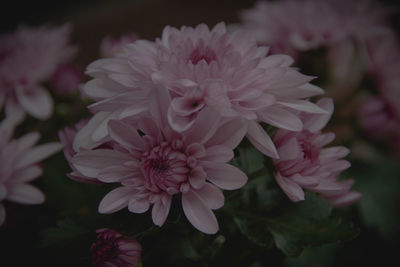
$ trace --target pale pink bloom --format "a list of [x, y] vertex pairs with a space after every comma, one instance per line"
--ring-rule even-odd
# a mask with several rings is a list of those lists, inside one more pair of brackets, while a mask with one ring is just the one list
[[142, 248], [140, 244], [136, 240], [132, 239], [125, 238], [122, 234], [112, 229], [107, 228], [103, 228], [96, 231], [97, 235], [97, 239], [95, 243], [93, 243], [90, 249], [92, 255], [94, 267], [134, 267], [138, 266], [140, 261]]
[[349, 190], [349, 181], [343, 182], [337, 181], [338, 174], [350, 166], [350, 162], [340, 159], [349, 153], [348, 149], [342, 146], [323, 148], [335, 138], [334, 133], [321, 133], [321, 129], [326, 125], [333, 111], [333, 103], [331, 99], [324, 98], [317, 102], [320, 107], [329, 111], [329, 115], [305, 115], [302, 117], [304, 125], [303, 131], [299, 132], [293, 132], [285, 130], [278, 130], [274, 138], [280, 158], [274, 161], [276, 166], [276, 170], [275, 179], [287, 196], [293, 201], [299, 201], [304, 200], [304, 189], [320, 193], [334, 204], [336, 200], [338, 204], [351, 203], [345, 196], [352, 199]]
[[378, 90], [378, 94], [385, 100], [396, 117], [400, 120], [400, 78], [399, 74], [400, 62], [400, 43], [395, 33], [389, 29], [385, 29], [371, 37], [366, 42], [367, 46], [368, 66], [368, 73], [375, 83]]
[[78, 131], [87, 124], [88, 120], [80, 120], [73, 128], [66, 127], [58, 132], [58, 134], [60, 141], [63, 146], [64, 151], [64, 155], [72, 171], [72, 172], [66, 175], [73, 180], [86, 183], [92, 183], [97, 184], [102, 183], [98, 179], [85, 176], [77, 170], [71, 162], [72, 157], [77, 153], [73, 149], [72, 144], [77, 132]]
[[358, 112], [358, 116], [363, 127], [365, 131], [370, 137], [379, 139], [386, 138], [393, 136], [396, 132], [400, 131], [400, 120], [395, 111], [388, 102], [383, 97], [379, 96], [370, 97], [363, 101], [360, 106]]
[[55, 93], [61, 96], [65, 96], [69, 94], [77, 92], [81, 81], [82, 83], [84, 72], [77, 66], [70, 63], [68, 64], [64, 64], [60, 65], [52, 76], [50, 80], [51, 83], [54, 88]]
[[0, 37], [0, 107], [2, 107], [4, 102], [8, 103], [12, 102], [13, 105], [38, 119], [48, 119], [52, 113], [53, 107], [53, 101], [50, 95], [43, 86], [43, 83], [49, 80], [60, 64], [69, 61], [75, 52], [75, 48], [67, 44], [71, 29], [70, 25], [64, 25], [60, 27], [47, 27], [45, 26], [36, 28], [24, 26], [20, 26], [14, 33], [5, 34]]
[[28, 183], [37, 178], [43, 173], [39, 163], [46, 158], [61, 149], [60, 143], [50, 143], [44, 144], [34, 147], [41, 136], [37, 133], [30, 133], [23, 136], [18, 139], [11, 139], [12, 130], [5, 129], [5, 127], [0, 127], [0, 225], [4, 223], [6, 214], [2, 201], [9, 201], [22, 204], [41, 204], [44, 200], [44, 194], [38, 189]]
[[400, 44], [394, 32], [389, 29], [387, 29], [377, 33], [366, 40], [366, 51], [368, 73], [376, 88], [376, 95], [371, 96], [363, 101], [360, 106], [358, 114], [360, 121], [366, 132], [371, 137], [381, 139], [385, 138], [387, 140], [395, 136], [400, 130], [400, 78], [399, 74], [400, 62]]
[[284, 52], [296, 56], [299, 51], [303, 51], [315, 49], [321, 47], [331, 46], [346, 39], [363, 38], [386, 23], [386, 19], [389, 11], [373, 0], [357, 0], [353, 1], [339, 0], [305, 0], [301, 1], [293, 0], [283, 0], [281, 1], [261, 1], [257, 2], [254, 8], [242, 11], [240, 15], [245, 28], [253, 33], [259, 43], [265, 45], [271, 46], [274, 52]]
[[104, 57], [112, 57], [119, 53], [123, 52], [124, 48], [127, 44], [132, 43], [138, 39], [138, 35], [134, 33], [129, 33], [120, 36], [116, 38], [110, 35], [105, 36], [102, 41], [100, 45], [100, 54]]
[[[220, 23], [210, 30], [204, 23], [194, 28], [184, 26], [180, 30], [168, 26], [163, 29], [162, 37], [153, 42], [140, 40], [126, 46], [124, 52], [112, 58], [97, 60], [88, 67], [87, 74], [95, 78], [85, 85], [83, 91], [97, 102], [88, 108], [97, 114], [92, 118], [100, 124], [91, 135], [94, 143], [107, 136], [103, 122], [112, 119], [121, 119], [147, 110], [150, 96], [147, 89], [156, 84], [167, 88], [172, 99], [171, 103], [167, 110], [168, 120], [173, 129], [180, 132], [187, 130], [194, 124], [200, 111], [207, 107], [213, 107], [222, 117], [243, 118], [249, 123], [247, 138], [264, 154], [273, 157], [278, 157], [272, 141], [259, 124], [260, 121], [281, 128], [297, 131], [302, 130], [302, 122], [296, 115], [298, 110], [313, 113], [325, 112], [307, 99], [324, 91], [308, 82], [314, 78], [302, 74], [290, 66], [294, 62], [289, 56], [281, 55], [267, 56], [268, 48], [257, 46], [256, 42], [247, 32], [239, 30], [228, 34], [224, 23]], [[90, 134], [85, 132], [85, 137]]]
[[145, 213], [152, 205], [152, 218], [154, 223], [159, 226], [163, 225], [168, 215], [171, 204], [172, 197], [177, 194], [181, 194], [183, 211], [194, 227], [205, 233], [212, 234], [218, 231], [218, 222], [212, 210], [222, 207], [224, 203], [224, 197], [220, 189], [233, 190], [241, 187], [247, 182], [247, 177], [242, 171], [231, 165], [227, 164], [233, 157], [233, 150], [240, 142], [244, 136], [247, 129], [243, 119], [224, 120], [214, 111], [210, 107], [204, 108], [191, 128], [181, 133], [175, 131], [168, 125], [166, 110], [171, 101], [166, 88], [156, 88], [156, 96], [149, 105], [151, 116], [142, 115], [132, 120], [109, 120], [108, 125], [110, 140], [114, 143], [112, 149], [103, 149], [81, 150], [71, 160], [75, 168], [85, 176], [96, 178], [105, 183], [113, 183], [118, 182], [122, 185], [106, 195], [99, 205], [99, 213], [113, 213], [127, 206], [132, 213]]

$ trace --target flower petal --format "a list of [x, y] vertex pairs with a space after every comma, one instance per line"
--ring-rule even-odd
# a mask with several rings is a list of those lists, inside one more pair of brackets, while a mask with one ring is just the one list
[[16, 90], [18, 100], [21, 105], [27, 113], [38, 119], [43, 120], [48, 119], [51, 115], [53, 111], [53, 101], [49, 93], [42, 87], [37, 87], [29, 90], [25, 90], [21, 88]]
[[27, 182], [31, 181], [38, 177], [42, 174], [42, 169], [40, 166], [34, 165], [33, 165], [16, 171], [13, 176], [13, 178], [10, 182], [12, 183], [17, 182], [15, 183]]
[[132, 169], [126, 168], [122, 166], [109, 166], [111, 167], [107, 167], [99, 172], [97, 178], [101, 181], [106, 183], [119, 182], [127, 178], [131, 177], [136, 174], [135, 173]]
[[37, 163], [51, 155], [59, 151], [62, 147], [61, 143], [55, 142], [51, 143], [49, 143], [37, 146], [26, 152], [21, 158], [16, 165], [16, 168], [20, 168], [33, 164]]
[[219, 229], [217, 220], [215, 216], [211, 210], [202, 200], [196, 192], [192, 191], [188, 191], [187, 193], [182, 195], [182, 206], [185, 214], [188, 219], [193, 226], [197, 229], [207, 234], [215, 234]]
[[216, 145], [214, 146], [209, 147], [206, 149], [206, 153], [204, 157], [202, 157], [202, 160], [218, 162], [224, 163], [230, 161], [234, 156], [233, 150], [221, 145]]
[[258, 123], [253, 121], [249, 121], [248, 126], [248, 130], [246, 136], [253, 145], [261, 152], [266, 155], [277, 159], [279, 158], [278, 153], [275, 146], [270, 137]]
[[223, 189], [231, 190], [240, 188], [247, 182], [247, 178], [246, 174], [239, 169], [231, 165], [223, 163], [219, 163], [206, 161], [202, 161], [201, 164], [206, 172], [207, 174], [207, 179], [217, 186]]
[[223, 145], [232, 149], [239, 145], [245, 135], [247, 131], [247, 123], [244, 119], [238, 118], [236, 119], [232, 119], [222, 123], [220, 125], [215, 133], [206, 143], [207, 146], [218, 145]]
[[149, 208], [150, 206], [150, 202], [146, 199], [133, 199], [129, 201], [128, 207], [129, 211], [133, 212], [134, 213], [142, 213], [146, 212]]
[[289, 111], [279, 107], [274, 106], [268, 108], [261, 112], [258, 112], [258, 115], [261, 120], [266, 123], [274, 126], [280, 128], [292, 131], [301, 131], [303, 127], [301, 120], [296, 115]]
[[154, 203], [152, 210], [152, 219], [154, 223], [155, 224], [161, 227], [164, 223], [168, 215], [170, 209], [171, 203], [171, 197], [169, 196], [162, 196], [166, 199], [164, 199], [165, 204], [161, 201]]
[[320, 130], [325, 127], [332, 115], [334, 107], [333, 100], [329, 98], [323, 98], [316, 103], [319, 107], [327, 111], [327, 114], [306, 114], [304, 117], [303, 122], [304, 128], [312, 132], [315, 132]]
[[192, 126], [186, 131], [185, 130], [186, 142], [187, 144], [194, 143], [204, 143], [212, 137], [218, 128], [219, 124], [220, 118], [219, 114], [213, 109], [206, 106], [202, 111], [200, 111]]
[[204, 186], [199, 189], [194, 190], [205, 204], [211, 209], [217, 209], [221, 208], [224, 204], [224, 196], [221, 190], [212, 184], [210, 183], [205, 183]]
[[16, 184], [8, 187], [7, 195], [6, 199], [10, 201], [12, 201], [23, 204], [39, 204], [43, 203], [45, 199], [44, 195], [40, 190], [33, 186], [29, 184], [22, 183], [20, 184]]
[[73, 149], [77, 152], [78, 152], [80, 148], [86, 148], [88, 149], [93, 148], [97, 146], [101, 143], [101, 139], [96, 142], [93, 140], [92, 135], [95, 129], [109, 117], [110, 113], [108, 112], [98, 112], [90, 119], [88, 123], [77, 132], [73, 143]]
[[145, 149], [146, 147], [144, 143], [137, 130], [133, 127], [127, 124], [117, 120], [110, 120], [108, 123], [108, 130], [110, 135], [112, 139], [116, 141], [122, 145], [125, 146], [132, 148]]
[[291, 201], [296, 202], [304, 200], [304, 192], [302, 188], [296, 183], [287, 178], [281, 176], [279, 172], [274, 175], [275, 179], [281, 188]]
[[120, 210], [126, 206], [127, 206], [130, 198], [134, 197], [135, 192], [135, 188], [125, 187], [118, 187], [107, 194], [101, 201], [98, 209], [100, 213], [108, 214], [113, 213]]
[[71, 162], [76, 169], [81, 173], [86, 176], [94, 178], [98, 178], [97, 177], [100, 171], [107, 167], [114, 166], [122, 166], [123, 163], [131, 159], [126, 155], [117, 151], [112, 150], [108, 149], [98, 149], [96, 150], [91, 150], [79, 152], [71, 159]]

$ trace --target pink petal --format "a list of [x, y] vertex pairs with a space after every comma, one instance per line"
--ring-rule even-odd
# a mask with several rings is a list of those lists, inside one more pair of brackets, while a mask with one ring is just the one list
[[100, 213], [108, 214], [113, 213], [120, 210], [126, 206], [128, 205], [129, 199], [134, 197], [135, 193], [135, 189], [128, 187], [118, 187], [107, 194], [101, 201], [98, 209]]
[[111, 138], [119, 143], [124, 146], [132, 148], [136, 148], [142, 150], [146, 148], [146, 146], [138, 132], [135, 128], [127, 124], [117, 120], [110, 120], [108, 123], [108, 130], [111, 137]]
[[321, 171], [335, 172], [336, 173], [340, 172], [350, 167], [351, 166], [350, 162], [349, 162], [345, 160], [336, 160], [338, 161], [329, 162], [325, 163], [321, 168]]
[[338, 196], [339, 197], [328, 198], [329, 201], [336, 207], [342, 207], [350, 205], [356, 202], [361, 199], [363, 195], [359, 192], [355, 191], [351, 191], [344, 195]]
[[149, 208], [150, 206], [150, 202], [146, 199], [133, 199], [129, 201], [128, 207], [129, 211], [133, 212], [134, 213], [142, 213], [146, 212]]
[[223, 189], [231, 190], [241, 188], [247, 181], [247, 175], [237, 168], [231, 165], [223, 163], [210, 162], [206, 161], [202, 161], [201, 164], [206, 172], [208, 177], [206, 178], [214, 184]]
[[291, 131], [301, 131], [303, 127], [301, 120], [296, 115], [289, 111], [279, 107], [273, 106], [274, 107], [269, 107], [263, 111], [258, 113], [259, 118], [264, 122], [271, 125], [284, 129]]
[[112, 167], [107, 167], [99, 172], [97, 178], [101, 181], [106, 183], [119, 182], [123, 180], [124, 179], [131, 177], [135, 175], [135, 172], [131, 169], [120, 166], [110, 166]]
[[219, 229], [217, 220], [215, 216], [211, 210], [202, 200], [196, 192], [192, 191], [188, 191], [187, 193], [182, 195], [182, 204], [184, 212], [186, 216], [192, 225], [197, 229], [207, 234], [215, 234]]
[[303, 187], [307, 187], [308, 188], [317, 186], [320, 182], [320, 180], [312, 176], [306, 176], [298, 174], [296, 174], [287, 179], [293, 180], [292, 181]]
[[17, 153], [25, 152], [26, 150], [30, 148], [36, 144], [40, 137], [40, 134], [36, 132], [31, 132], [33, 133], [29, 133], [18, 139], [18, 142]]
[[99, 149], [95, 150], [91, 150], [79, 152], [71, 159], [71, 162], [76, 169], [81, 173], [86, 176], [90, 177], [97, 178], [100, 171], [107, 167], [114, 166], [122, 166], [123, 162], [131, 160], [129, 159], [131, 158], [124, 154], [117, 151], [106, 149]]
[[39, 204], [43, 203], [45, 199], [44, 195], [40, 190], [33, 186], [29, 184], [22, 183], [20, 184], [16, 184], [8, 187], [8, 190], [6, 199], [10, 201], [12, 201], [23, 204]]
[[259, 151], [268, 156], [278, 159], [279, 157], [275, 146], [270, 137], [258, 123], [253, 121], [249, 121], [248, 126], [247, 135], [246, 135], [249, 140]]
[[307, 100], [304, 100], [292, 99], [290, 100], [289, 100], [280, 101], [276, 102], [283, 106], [287, 107], [300, 111], [309, 113], [322, 114], [328, 114], [330, 113], [326, 110], [311, 102]]
[[329, 180], [325, 179], [321, 179], [319, 184], [316, 187], [310, 188], [309, 189], [315, 192], [318, 192], [324, 195], [325, 196], [331, 196], [339, 194], [344, 191], [345, 188], [336, 182], [333, 182]]
[[200, 166], [195, 167], [197, 168], [192, 169], [192, 170], [189, 175], [189, 180], [190, 184], [193, 188], [198, 189], [204, 186], [207, 175], [203, 168]]
[[348, 148], [340, 146], [335, 146], [337, 147], [331, 147], [322, 149], [318, 158], [319, 158], [320, 161], [332, 161], [333, 159], [337, 159], [342, 158], [346, 156], [350, 153], [350, 150]]
[[[5, 108], [6, 112], [6, 119], [2, 122], [6, 121], [12, 125], [16, 125], [20, 124], [23, 120], [25, 116], [25, 113], [21, 106], [16, 103], [14, 99], [11, 98], [7, 100]], [[1, 104], [0, 106], [1, 108]]]
[[215, 112], [212, 108], [206, 107], [201, 111], [200, 111], [194, 123], [190, 128], [190, 129], [184, 132], [186, 139], [186, 144], [195, 143], [204, 143], [211, 138], [218, 128], [219, 124], [220, 118], [219, 114]]
[[177, 97], [172, 100], [171, 105], [172, 108], [175, 112], [176, 113], [181, 116], [187, 116], [191, 114], [195, 113], [199, 111], [203, 108], [204, 104], [198, 104], [197, 106], [193, 106], [193, 103], [197, 100], [192, 98], [184, 97]]
[[195, 118], [191, 118], [191, 116], [179, 116], [172, 108], [170, 106], [167, 112], [167, 116], [168, 122], [172, 128], [174, 130], [178, 132], [183, 132], [189, 129], [194, 123]]
[[302, 188], [296, 183], [287, 178], [281, 176], [279, 172], [275, 174], [275, 179], [281, 188], [291, 201], [296, 202], [304, 200], [304, 192]]
[[[92, 143], [98, 144], [102, 142], [106, 137], [108, 134], [108, 122], [113, 119], [118, 119], [120, 115], [121, 110], [116, 110], [116, 111], [108, 113], [107, 114], [103, 121], [100, 121], [96, 128], [94, 128], [92, 133], [91, 134], [90, 138]], [[77, 135], [77, 137], [79, 133], [78, 131]]]
[[259, 67], [266, 69], [269, 69], [279, 67], [287, 67], [291, 65], [294, 61], [292, 57], [286, 55], [280, 54], [274, 54], [276, 55], [271, 55], [266, 57], [262, 59], [259, 65]]
[[48, 119], [51, 115], [53, 111], [53, 101], [50, 95], [44, 88], [40, 87], [36, 87], [28, 91], [21, 88], [16, 90], [18, 100], [21, 105], [27, 113], [38, 119], [43, 120]]
[[152, 94], [150, 96], [150, 113], [151, 113], [154, 120], [160, 129], [164, 129], [168, 124], [166, 111], [167, 111], [170, 106], [171, 102], [171, 98], [169, 93], [167, 89], [164, 87], [159, 86], [161, 87], [157, 87], [152, 90]]
[[215, 186], [209, 183], [205, 183], [204, 186], [199, 189], [195, 190], [194, 190], [204, 203], [211, 209], [217, 209], [221, 208], [224, 204], [224, 196], [221, 190]]
[[286, 141], [286, 139], [283, 144], [280, 147], [279, 145], [278, 152], [281, 161], [288, 160], [292, 160], [297, 158], [299, 154], [300, 150], [300, 146], [297, 141], [296, 137], [293, 137]]
[[205, 156], [201, 158], [202, 160], [218, 162], [224, 163], [230, 161], [234, 156], [233, 150], [225, 146], [219, 145], [214, 145], [216, 146], [207, 147]]
[[78, 131], [75, 137], [73, 144], [73, 148], [77, 153], [81, 147], [90, 149], [95, 147], [99, 145], [101, 143], [101, 139], [96, 142], [93, 140], [92, 135], [95, 129], [99, 127], [99, 125], [105, 121], [111, 113], [107, 112], [98, 112], [91, 118], [87, 124]]
[[59, 151], [62, 147], [61, 143], [52, 142], [54, 143], [49, 143], [37, 146], [26, 152], [21, 158], [16, 165], [16, 168], [20, 168], [33, 164], [37, 163], [51, 155]]
[[329, 120], [333, 112], [334, 107], [333, 102], [333, 100], [329, 98], [323, 98], [317, 102], [317, 105], [323, 109], [327, 111], [327, 114], [308, 114], [306, 115], [304, 121], [303, 119], [304, 128], [312, 132], [315, 132], [320, 130], [325, 127]]
[[161, 201], [154, 203], [152, 210], [152, 219], [155, 225], [159, 226], [161, 227], [164, 223], [168, 215], [170, 209], [171, 203], [171, 197], [169, 196], [167, 196], [164, 203]]
[[11, 182], [21, 183], [24, 182], [28, 182], [33, 180], [38, 177], [42, 174], [42, 170], [40, 166], [34, 165], [33, 165], [16, 171]]
[[234, 149], [241, 142], [247, 131], [247, 123], [244, 119], [238, 118], [236, 119], [232, 119], [220, 124], [220, 125], [215, 133], [206, 143], [207, 146], [222, 145]]

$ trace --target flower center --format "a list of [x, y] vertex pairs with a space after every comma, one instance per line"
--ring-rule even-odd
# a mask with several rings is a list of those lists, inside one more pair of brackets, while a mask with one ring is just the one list
[[212, 63], [211, 62], [216, 60], [216, 54], [212, 49], [207, 46], [205, 47], [201, 45], [200, 45], [194, 50], [193, 50], [189, 57], [189, 61], [191, 61], [195, 66], [199, 61], [203, 60], [208, 64]]
[[315, 146], [312, 142], [313, 138], [317, 135], [307, 131], [304, 131], [303, 135], [300, 142], [301, 147], [304, 154], [304, 159], [309, 160], [310, 160], [311, 163], [316, 163], [318, 160], [319, 155], [321, 150], [320, 148]]
[[142, 172], [145, 178], [145, 187], [151, 191], [156, 192], [164, 191], [170, 194], [178, 193], [180, 188], [181, 184], [187, 182], [187, 177], [190, 169], [187, 165], [187, 156], [167, 142], [164, 142], [159, 145], [154, 147], [151, 151], [143, 153], [143, 157], [141, 167]]

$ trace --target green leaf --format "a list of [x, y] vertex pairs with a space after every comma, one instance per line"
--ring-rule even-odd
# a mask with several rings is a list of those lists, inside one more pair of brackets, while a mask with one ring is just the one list
[[57, 223], [57, 227], [52, 227], [45, 230], [42, 233], [43, 238], [38, 244], [39, 247], [64, 246], [70, 244], [83, 237], [86, 237], [91, 234], [88, 230], [77, 224], [74, 221], [66, 219], [67, 220], [61, 220]]
[[240, 145], [236, 150], [236, 154], [238, 155], [231, 163], [240, 168], [245, 172], [249, 174], [258, 170], [264, 167], [264, 156], [257, 150], [253, 147], [244, 145]]
[[274, 238], [276, 246], [289, 256], [299, 256], [303, 249], [312, 246], [319, 246], [325, 244], [336, 243], [350, 240], [354, 238], [359, 234], [359, 230], [353, 226], [353, 224], [342, 220], [341, 218], [329, 218], [313, 223], [307, 224], [309, 225], [296, 226], [288, 222], [284, 222], [270, 226], [270, 229]]
[[257, 220], [254, 220], [244, 219], [240, 217], [236, 217], [235, 216], [234, 221], [241, 233], [245, 236], [251, 241], [256, 244], [267, 249], [271, 248], [273, 245], [273, 241], [271, 233], [266, 224], [261, 222]]
[[278, 212], [275, 208], [274, 212], [260, 214], [251, 209], [238, 209], [230, 210], [235, 216], [234, 220], [240, 232], [254, 243], [268, 249], [271, 245], [271, 241], [288, 256], [296, 256], [300, 254], [304, 248], [349, 240], [357, 236], [359, 230], [350, 223], [344, 221], [340, 218], [335, 218], [331, 216], [332, 206], [325, 200], [313, 193], [308, 192], [306, 195], [306, 200], [298, 203], [284, 202], [280, 203]]
[[363, 195], [362, 199], [357, 203], [363, 223], [368, 227], [377, 230], [384, 239], [391, 240], [394, 234], [398, 233], [398, 226], [400, 223], [400, 216], [398, 212], [398, 204], [400, 201], [400, 166], [397, 161], [381, 154], [376, 153], [373, 162], [355, 162], [347, 175], [355, 178], [356, 182], [354, 189], [360, 191]]

